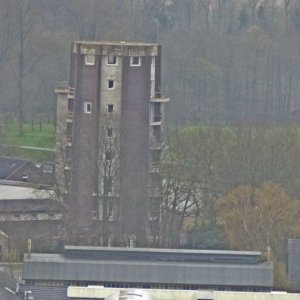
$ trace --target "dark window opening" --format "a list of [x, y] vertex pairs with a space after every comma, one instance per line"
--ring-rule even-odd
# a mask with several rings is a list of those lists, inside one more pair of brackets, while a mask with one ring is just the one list
[[152, 162], [159, 162], [160, 160], [160, 151], [153, 151], [152, 154]]
[[114, 110], [114, 105], [112, 104], [108, 104], [107, 107], [107, 111], [108, 113], [112, 113]]
[[21, 178], [23, 182], [28, 182], [29, 178], [29, 175], [27, 174], [23, 174]]
[[88, 111], [86, 112], [91, 112], [91, 104], [87, 104], [86, 110]]
[[108, 160], [112, 160], [112, 152], [111, 151], [107, 151], [105, 155], [105, 159]]
[[72, 112], [74, 109], [74, 99], [68, 99], [68, 111]]
[[67, 121], [67, 125], [66, 132], [67, 138], [71, 138], [72, 134], [72, 124], [68, 122]]
[[116, 65], [117, 63], [117, 57], [115, 56], [108, 56], [108, 64], [111, 65]]
[[160, 122], [162, 120], [161, 105], [160, 103], [154, 103], [154, 122]]
[[108, 89], [113, 89], [114, 87], [114, 80], [108, 80]]
[[158, 142], [161, 141], [161, 128], [158, 124], [158, 126], [153, 126], [153, 134], [155, 138]]
[[134, 56], [132, 57], [131, 58], [131, 66], [140, 66], [141, 64], [140, 57], [138, 56]]
[[113, 192], [112, 191], [112, 177], [108, 176], [110, 177], [105, 177], [104, 180], [104, 192], [105, 194]]
[[54, 165], [50, 164], [48, 164], [44, 163], [43, 165], [42, 163], [42, 172], [44, 173], [48, 173], [53, 174], [54, 172]]
[[113, 134], [112, 128], [107, 128], [107, 137], [112, 137], [112, 132]]
[[92, 103], [90, 102], [84, 102], [84, 113], [86, 113], [90, 114], [92, 110]]

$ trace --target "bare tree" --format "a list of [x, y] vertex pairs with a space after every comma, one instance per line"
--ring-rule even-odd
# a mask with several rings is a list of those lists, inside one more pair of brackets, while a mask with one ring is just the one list
[[112, 221], [116, 224], [119, 220], [118, 214], [119, 206], [118, 200], [119, 198], [119, 173], [120, 163], [119, 159], [120, 151], [120, 131], [119, 116], [108, 113], [104, 113], [100, 114], [99, 131], [98, 152], [97, 150], [98, 159], [96, 184], [97, 198], [99, 202], [97, 212], [97, 219], [101, 220], [102, 228], [102, 244], [106, 246], [108, 245], [113, 237]]
[[37, 41], [41, 28], [38, 27], [38, 12], [32, 0], [12, 0], [14, 7], [14, 16], [15, 30], [16, 34], [14, 38], [16, 42], [17, 55], [15, 71], [15, 76], [17, 77], [18, 105], [18, 112], [19, 134], [24, 136], [24, 130], [23, 126], [25, 119], [25, 92], [26, 88], [25, 79], [33, 70], [37, 62], [41, 59], [42, 53], [34, 51], [34, 45]]
[[10, 49], [13, 35], [13, 26], [12, 21], [9, 16], [11, 15], [13, 7], [11, 1], [7, 0], [4, 0], [0, 2], [0, 25], [1, 23], [0, 30], [0, 72], [2, 71], [4, 67], [8, 60], [8, 59], [7, 55], [10, 53]]

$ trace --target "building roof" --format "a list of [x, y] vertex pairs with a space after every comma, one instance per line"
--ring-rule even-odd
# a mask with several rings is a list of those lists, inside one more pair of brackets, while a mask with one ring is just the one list
[[[268, 288], [273, 286], [273, 268], [272, 264], [261, 262], [252, 263], [238, 262], [233, 263], [224, 261], [220, 262], [215, 261], [187, 260], [172, 259], [172, 255], [169, 255], [170, 259], [151, 257], [151, 248], [148, 256], [138, 256], [142, 253], [146, 254], [146, 250], [136, 253], [136, 260], [126, 256], [129, 252], [134, 250], [123, 249], [118, 252], [121, 259], [117, 260], [113, 252], [111, 257], [105, 255], [101, 257], [94, 256], [91, 252], [91, 258], [79, 255], [73, 256], [67, 251], [66, 255], [58, 254], [33, 254], [29, 257], [25, 254], [23, 266], [23, 280], [40, 280], [49, 281], [56, 280], [60, 281], [103, 282], [117, 282], [157, 284], [161, 283], [175, 285], [240, 286], [249, 286], [264, 287]], [[164, 250], [160, 249], [161, 253], [165, 253], [164, 251], [171, 253], [177, 250]], [[188, 252], [184, 251], [184, 255]]]
[[[67, 297], [67, 287], [56, 287], [38, 286], [24, 285], [20, 285], [20, 289], [19, 290], [18, 295], [23, 296], [26, 290], [27, 291], [31, 291], [34, 300], [67, 300], [71, 299]], [[85, 300], [80, 298], [76, 298], [76, 300]]]
[[300, 292], [300, 239], [289, 239], [288, 242], [288, 278], [291, 283], [296, 290]]
[[32, 187], [22, 185], [18, 185], [18, 186], [14, 185], [0, 184], [0, 201], [5, 200], [18, 200], [31, 199], [43, 199], [50, 198], [53, 193], [54, 192], [44, 190], [40, 190]]
[[217, 250], [180, 249], [170, 249], [148, 248], [133, 248], [111, 247], [99, 247], [77, 246], [70, 246], [66, 245], [64, 253], [65, 257], [74, 258], [95, 258], [105, 260], [131, 260], [138, 261], [142, 260], [151, 261], [196, 262], [207, 262], [230, 263], [255, 263], [264, 260], [262, 253], [258, 251], [239, 251]]
[[53, 200], [53, 196], [54, 192], [51, 190], [41, 190], [36, 188], [30, 187], [25, 184], [19, 183], [19, 185], [9, 184], [5, 181], [0, 181], [0, 213], [17, 212], [25, 212], [29, 211], [33, 212], [46, 211], [63, 211], [63, 205], [57, 201]]
[[18, 296], [15, 293], [17, 285], [17, 281], [10, 277], [5, 273], [1, 271], [0, 272], [0, 299], [3, 300], [18, 300], [23, 299]]
[[5, 156], [0, 156], [0, 179], [8, 179], [14, 174], [27, 164], [30, 163], [30, 162], [31, 161], [22, 159], [9, 157]]
[[72, 44], [74, 53], [87, 54], [105, 55], [124, 56], [157, 56], [159, 51], [160, 45], [158, 44], [139, 42], [115, 41], [74, 41]]

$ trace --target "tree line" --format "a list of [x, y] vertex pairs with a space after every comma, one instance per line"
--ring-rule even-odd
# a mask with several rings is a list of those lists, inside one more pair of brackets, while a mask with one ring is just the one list
[[300, 180], [300, 168], [298, 156], [300, 149], [300, 135], [298, 126], [261, 126], [245, 125], [236, 127], [201, 127], [191, 126], [171, 131], [168, 135], [166, 147], [163, 153], [163, 194], [161, 206], [161, 240], [163, 246], [176, 247], [247, 250], [259, 250], [266, 254], [266, 258], [271, 259], [275, 264], [275, 271], [276, 287], [288, 286], [285, 276], [285, 270], [287, 239], [292, 238], [299, 238], [300, 234], [299, 220], [300, 206], [299, 184]]
[[88, 40], [129, 40], [160, 43], [163, 47], [163, 90], [172, 100], [167, 111], [168, 122], [174, 124], [190, 123], [213, 124], [258, 120], [275, 123], [297, 119], [298, 113], [298, 89], [300, 76], [298, 51], [299, 45], [300, 15], [300, 3], [295, 0], [280, 0], [276, 1], [260, 0], [128, 0], [124, 1], [110, 0], [91, 0], [87, 1], [65, 0], [0, 0], [0, 65], [1, 113], [19, 118], [19, 134], [23, 134], [22, 122], [34, 119], [36, 115], [55, 115], [55, 99], [53, 88], [57, 82], [68, 80], [70, 42], [77, 39]]

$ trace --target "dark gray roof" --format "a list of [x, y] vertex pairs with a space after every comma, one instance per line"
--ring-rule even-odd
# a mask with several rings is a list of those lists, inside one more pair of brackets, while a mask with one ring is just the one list
[[0, 156], [0, 179], [7, 179], [24, 166], [31, 161], [27, 160], [14, 158], [4, 156]]
[[296, 290], [300, 291], [300, 239], [289, 239], [288, 242], [288, 278]]
[[264, 260], [262, 253], [257, 251], [237, 251], [215, 250], [198, 250], [176, 249], [141, 248], [99, 247], [75, 246], [65, 246], [64, 256], [70, 258], [81, 258], [107, 260], [144, 261], [157, 261], [190, 262], [205, 262], [228, 263], [247, 263], [252, 264]]
[[[21, 285], [18, 293], [22, 298], [23, 300], [25, 292], [26, 291], [31, 291], [33, 296], [34, 300], [67, 300], [71, 299], [67, 297], [67, 287], [55, 287], [37, 286], [25, 285]], [[79, 300], [81, 299], [77, 299], [75, 300]]]
[[15, 294], [16, 289], [17, 285], [17, 281], [12, 278], [5, 273], [0, 271], [0, 299], [3, 300], [19, 300], [23, 298], [21, 298]]
[[195, 285], [210, 285], [243, 286], [273, 287], [273, 268], [272, 264], [266, 263], [249, 264], [203, 263], [195, 262], [195, 263], [159, 261], [137, 261], [127, 260], [117, 261], [113, 260], [81, 259], [73, 259], [57, 254], [32, 254], [31, 257], [24, 256], [23, 275], [23, 280], [44, 280], [48, 281], [55, 280], [64, 281], [109, 282], [148, 283], [182, 284]]

